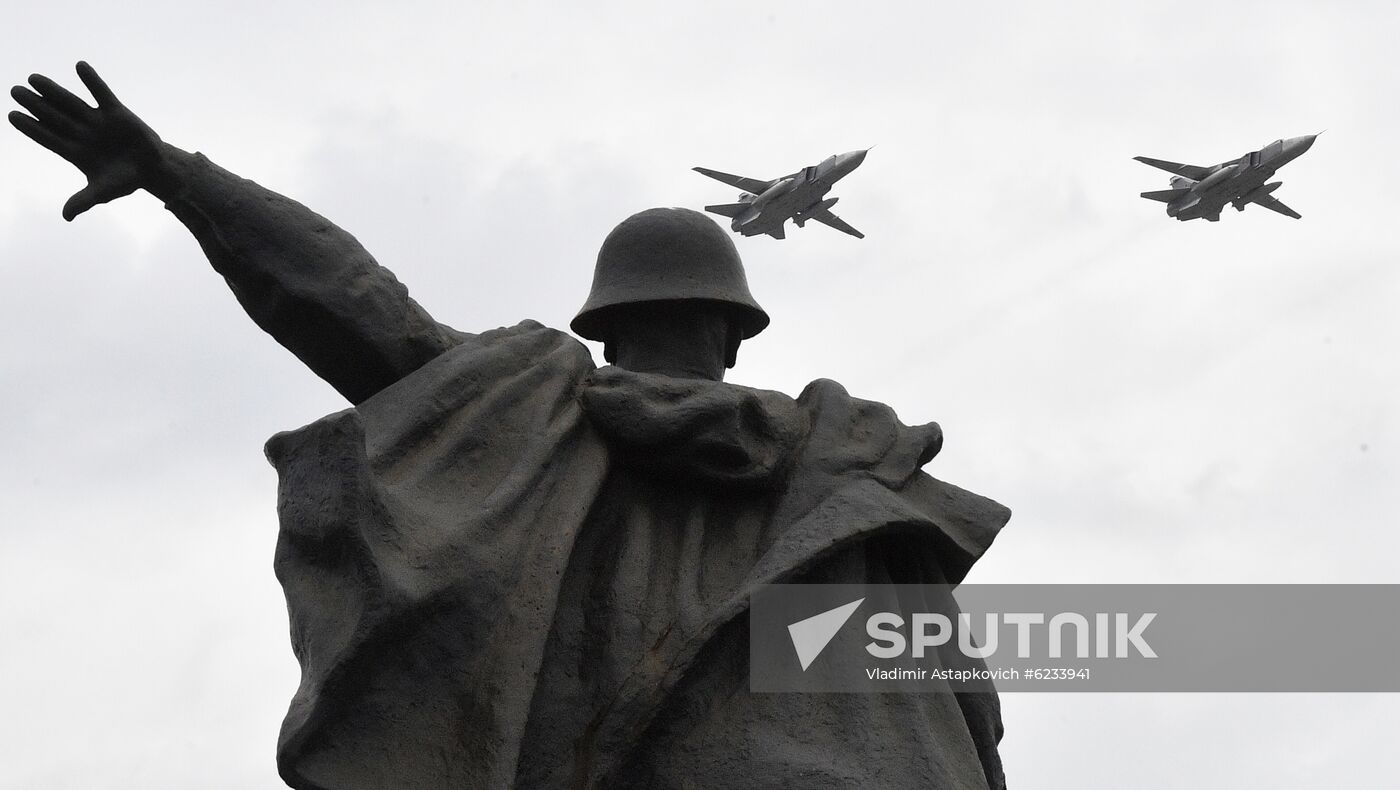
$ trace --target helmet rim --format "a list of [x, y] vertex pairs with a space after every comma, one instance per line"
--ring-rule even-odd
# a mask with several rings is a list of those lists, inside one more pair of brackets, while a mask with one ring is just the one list
[[739, 326], [741, 338], [747, 340], [764, 330], [770, 322], [769, 315], [755, 304], [745, 304], [724, 299], [693, 297], [681, 297], [638, 300], [623, 300], [612, 303], [586, 307], [570, 323], [571, 331], [586, 339], [602, 342], [607, 340], [606, 326], [613, 323], [614, 316], [630, 308], [638, 306], [689, 303], [708, 303], [728, 308]]
[[750, 294], [742, 261], [729, 234], [704, 213], [682, 208], [654, 208], [632, 215], [613, 229], [598, 252], [590, 295], [570, 325], [573, 332], [586, 339], [604, 341], [611, 316], [627, 306], [674, 302], [712, 302], [731, 308], [744, 340], [753, 337], [767, 327], [770, 318]]

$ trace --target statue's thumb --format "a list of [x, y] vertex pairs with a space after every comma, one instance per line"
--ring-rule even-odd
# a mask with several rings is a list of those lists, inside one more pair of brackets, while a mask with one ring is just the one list
[[74, 194], [65, 204], [62, 213], [65, 220], [71, 222], [77, 216], [103, 201], [99, 199], [95, 189], [90, 185]]

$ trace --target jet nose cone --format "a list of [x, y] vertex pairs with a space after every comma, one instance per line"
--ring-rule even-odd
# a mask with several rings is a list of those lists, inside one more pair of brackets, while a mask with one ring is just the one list
[[1317, 134], [1290, 138], [1285, 141], [1285, 150], [1295, 156], [1300, 155], [1308, 150], [1317, 138]]
[[869, 149], [848, 152], [839, 156], [839, 164], [841, 169], [844, 173], [848, 173], [858, 167], [863, 161]]

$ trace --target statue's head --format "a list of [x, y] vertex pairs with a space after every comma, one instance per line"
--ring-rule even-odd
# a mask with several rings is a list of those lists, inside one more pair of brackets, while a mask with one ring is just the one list
[[605, 359], [624, 368], [721, 379], [724, 369], [734, 365], [740, 342], [764, 330], [770, 319], [751, 296], [740, 257], [728, 233], [703, 213], [681, 208], [654, 208], [631, 216], [612, 230], [599, 251], [590, 296], [570, 327], [582, 337], [603, 342]]

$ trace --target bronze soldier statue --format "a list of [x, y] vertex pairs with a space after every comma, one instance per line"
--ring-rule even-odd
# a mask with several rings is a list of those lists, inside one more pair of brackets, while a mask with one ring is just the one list
[[603, 341], [609, 366], [596, 369], [581, 342], [531, 321], [472, 335], [437, 322], [350, 235], [301, 205], [168, 144], [118, 100], [90, 66], [80, 62], [77, 72], [96, 100], [96, 108], [40, 74], [11, 94], [28, 113], [9, 114], [18, 130], [80, 168], [89, 182], [63, 206], [65, 220], [141, 188], [156, 196], [191, 231], [252, 319], [346, 397], [353, 407], [268, 441], [267, 453], [280, 475], [277, 575], [287, 595], [292, 641], [303, 675], [278, 739], [278, 770], [295, 788], [1004, 788], [997, 747], [1002, 727], [995, 693], [861, 694], [753, 694], [748, 691], [747, 600], [764, 583], [958, 583], [1010, 516], [1005, 507], [920, 472], [942, 446], [937, 424], [908, 428], [884, 405], [852, 398], [834, 381], [814, 381], [798, 398], [723, 383], [741, 343], [766, 327], [731, 238], [703, 213], [657, 208], [627, 218], [602, 243], [591, 295], [571, 326], [582, 337]]

